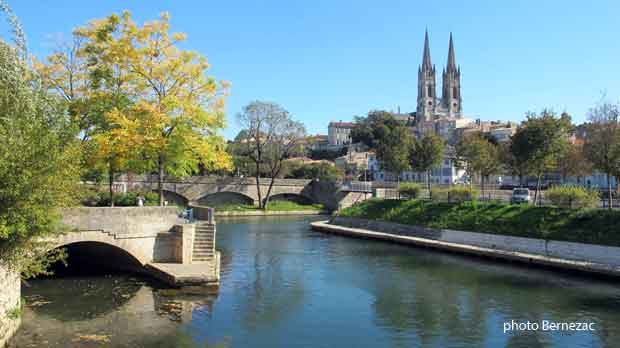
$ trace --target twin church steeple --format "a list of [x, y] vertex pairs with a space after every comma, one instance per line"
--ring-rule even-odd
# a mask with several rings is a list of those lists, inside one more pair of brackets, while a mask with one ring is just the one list
[[461, 118], [460, 68], [456, 64], [452, 34], [450, 34], [448, 58], [447, 63], [447, 67], [443, 69], [442, 76], [442, 95], [441, 99], [437, 98], [436, 93], [436, 76], [435, 67], [431, 61], [428, 33], [426, 31], [425, 36], [423, 58], [423, 62], [418, 71], [418, 96], [417, 103], [416, 120], [420, 122], [433, 120], [437, 116], [444, 116]]

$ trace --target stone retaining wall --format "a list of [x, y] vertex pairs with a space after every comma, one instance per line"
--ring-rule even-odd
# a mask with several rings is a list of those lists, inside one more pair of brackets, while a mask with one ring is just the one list
[[583, 261], [604, 264], [620, 268], [620, 247], [614, 247], [590, 244], [568, 242], [509, 236], [482, 233], [430, 228], [355, 218], [343, 217], [334, 217], [331, 222], [337, 225], [388, 233], [398, 235], [430, 239], [443, 242], [470, 245], [478, 247], [531, 254], [578, 261]]
[[177, 207], [76, 207], [63, 210], [62, 219], [62, 223], [75, 230], [82, 231], [91, 231], [98, 230], [117, 235], [127, 234], [149, 236], [154, 236], [162, 232], [168, 232], [173, 225], [182, 224], [183, 220], [179, 217], [179, 213]]
[[12, 336], [19, 326], [21, 321], [21, 317], [11, 317], [11, 315], [17, 314], [12, 312], [20, 308], [21, 285], [19, 275], [15, 272], [10, 272], [7, 268], [0, 265], [0, 347], [4, 347]]

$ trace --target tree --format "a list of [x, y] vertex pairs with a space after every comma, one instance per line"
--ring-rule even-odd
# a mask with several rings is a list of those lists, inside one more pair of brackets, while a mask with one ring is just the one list
[[[76, 140], [77, 131], [67, 119], [61, 102], [47, 94], [25, 63], [22, 52], [0, 41], [0, 70], [2, 74], [0, 81], [0, 173], [0, 261], [28, 277], [40, 273], [46, 273], [47, 265], [62, 257], [62, 253], [58, 251], [47, 253], [47, 244], [41, 240], [59, 233], [59, 208], [73, 204], [78, 193], [80, 147]], [[5, 10], [4, 5], [0, 2], [0, 9]]]
[[608, 205], [609, 209], [612, 209], [613, 198], [611, 186], [611, 179], [614, 175], [618, 178], [620, 171], [620, 105], [602, 102], [590, 110], [589, 115], [590, 122], [587, 128], [587, 135], [584, 147], [584, 152], [586, 156], [592, 163], [594, 168], [607, 175]]
[[470, 177], [476, 174], [480, 176], [481, 182], [482, 195], [484, 198], [485, 188], [485, 182], [489, 176], [495, 174], [499, 171], [501, 166], [500, 155], [500, 151], [497, 145], [493, 143], [487, 138], [478, 133], [463, 137], [457, 144], [456, 153], [457, 165], [466, 170]]
[[374, 142], [375, 146], [376, 156], [382, 169], [388, 172], [394, 173], [398, 180], [401, 172], [410, 169], [409, 158], [409, 152], [412, 142], [412, 137], [407, 127], [397, 123], [398, 124], [384, 124], [376, 130], [377, 137]]
[[519, 180], [519, 186], [523, 186], [524, 178], [529, 174], [530, 170], [528, 167], [528, 163], [519, 161], [515, 156], [513, 150], [513, 139], [511, 139], [510, 142], [502, 143], [498, 144], [498, 148], [500, 160], [502, 166], [504, 170], [514, 176], [518, 176]]
[[409, 160], [411, 167], [414, 171], [422, 173], [422, 171], [426, 173], [427, 188], [430, 196], [431, 192], [431, 187], [430, 174], [432, 169], [440, 165], [444, 157], [445, 143], [440, 137], [434, 134], [428, 134], [421, 139], [415, 140], [410, 148]]
[[101, 38], [111, 35], [116, 27], [99, 23], [73, 31], [73, 40], [68, 44], [62, 44], [47, 58], [45, 63], [35, 62], [34, 67], [45, 88], [57, 95], [63, 100], [71, 121], [78, 128], [83, 150], [82, 155], [83, 179], [100, 181], [105, 174], [108, 180], [110, 199], [110, 205], [114, 206], [114, 197], [113, 184], [117, 175], [127, 170], [131, 159], [126, 156], [135, 149], [123, 148], [123, 139], [113, 132], [111, 128], [118, 128], [111, 124], [108, 114], [114, 110], [125, 110], [137, 99], [129, 94], [128, 75], [119, 62], [106, 58], [105, 46], [101, 44]]
[[227, 83], [206, 75], [209, 65], [206, 58], [196, 52], [178, 49], [177, 45], [187, 37], [181, 33], [169, 33], [169, 16], [164, 12], [158, 20], [139, 26], [133, 22], [129, 13], [125, 11], [121, 16], [113, 15], [101, 20], [92, 21], [87, 27], [79, 30], [80, 35], [90, 40], [89, 56], [101, 69], [95, 69], [94, 75], [100, 77], [100, 82], [105, 83], [107, 77], [118, 68], [118, 76], [122, 79], [124, 92], [133, 102], [125, 108], [115, 107], [105, 114], [110, 127], [125, 135], [115, 146], [141, 149], [137, 155], [145, 170], [157, 170], [160, 205], [164, 204], [163, 191], [163, 180], [166, 175], [181, 177], [197, 172], [200, 166], [209, 169], [232, 169], [231, 161], [225, 150], [224, 139], [216, 132], [225, 126], [224, 101], [228, 87]]
[[333, 163], [325, 162], [321, 162], [317, 163], [301, 164], [293, 169], [289, 175], [287, 175], [287, 178], [298, 179], [318, 179], [321, 181], [327, 181], [334, 182], [342, 178], [343, 174]]
[[370, 148], [376, 149], [377, 145], [377, 141], [379, 141], [385, 133], [384, 129], [393, 129], [401, 125], [398, 120], [395, 119], [392, 114], [386, 111], [375, 110], [368, 113], [367, 117], [356, 117], [355, 125], [351, 131], [352, 143], [362, 143]]
[[571, 123], [570, 116], [563, 114], [558, 118], [552, 111], [547, 110], [543, 110], [540, 115], [530, 113], [526, 114], [527, 120], [523, 122], [521, 126], [512, 138], [511, 148], [511, 152], [516, 162], [522, 164], [528, 173], [535, 175], [537, 179], [534, 201], [538, 203], [542, 175], [557, 168], [558, 160], [565, 150], [568, 143], [568, 133], [571, 127]]
[[401, 172], [409, 169], [409, 150], [413, 140], [409, 130], [406, 126], [394, 118], [391, 113], [384, 111], [371, 111], [366, 118], [357, 118], [356, 124], [351, 133], [353, 142], [361, 142], [370, 148], [375, 150], [377, 158], [382, 169], [388, 172], [394, 173], [398, 179]]
[[590, 174], [591, 174], [593, 169], [592, 164], [586, 156], [584, 152], [584, 146], [579, 144], [569, 144], [565, 150], [560, 156], [558, 163], [558, 169], [562, 177], [563, 182], [566, 182], [569, 177], [574, 177], [581, 178]]
[[[275, 180], [281, 172], [284, 166], [284, 161], [289, 158], [302, 153], [302, 142], [306, 134], [304, 125], [293, 120], [289, 112], [276, 103], [255, 101], [247, 105], [241, 113], [237, 114], [237, 119], [243, 130], [237, 137], [240, 154], [250, 159], [254, 165], [257, 190], [260, 208], [264, 209], [268, 203]], [[270, 179], [268, 190], [263, 201], [260, 186], [260, 174], [264, 171]]]

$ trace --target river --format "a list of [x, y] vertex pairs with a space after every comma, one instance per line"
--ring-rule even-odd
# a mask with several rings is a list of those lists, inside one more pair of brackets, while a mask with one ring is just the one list
[[[315, 218], [260, 218], [222, 219], [218, 222], [217, 247], [222, 253], [222, 277], [219, 292], [194, 294], [167, 289], [147, 279], [124, 274], [68, 276], [33, 280], [22, 290], [27, 303], [23, 313], [23, 324], [10, 347], [368, 347], [523, 347], [620, 347], [620, 286], [609, 281], [592, 279], [486, 260], [385, 243], [320, 234], [309, 229], [308, 222]], [[587, 323], [592, 331], [542, 331], [543, 320], [549, 323], [568, 322]], [[518, 331], [527, 322], [540, 325], [538, 330]], [[505, 324], [514, 324], [513, 331], [504, 333]]]

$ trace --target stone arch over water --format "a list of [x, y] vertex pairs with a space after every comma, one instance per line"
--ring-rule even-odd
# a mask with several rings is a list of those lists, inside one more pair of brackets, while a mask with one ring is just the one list
[[[176, 192], [167, 190], [163, 190], [164, 200], [168, 201], [169, 205], [186, 206], [189, 204], [189, 199], [182, 195]], [[152, 190], [157, 194], [159, 194], [159, 191], [155, 189], [156, 190]]]
[[144, 266], [153, 260], [152, 253], [150, 256], [145, 250], [141, 250], [131, 243], [131, 239], [118, 239], [107, 233], [99, 231], [86, 231], [84, 232], [71, 232], [64, 235], [53, 245], [51, 249], [64, 248], [68, 248], [85, 243], [91, 244], [91, 250], [97, 250], [97, 245], [101, 248], [114, 248], [122, 252], [127, 256], [126, 260], [136, 261], [137, 265]]
[[254, 199], [251, 197], [241, 193], [235, 192], [225, 191], [213, 193], [200, 197], [197, 201], [199, 205], [208, 206], [215, 206], [239, 204], [250, 205], [254, 205]]
[[281, 194], [276, 194], [269, 197], [269, 201], [271, 202], [276, 201], [289, 201], [304, 205], [310, 205], [315, 203], [314, 201], [304, 195], [291, 193], [283, 193]]

